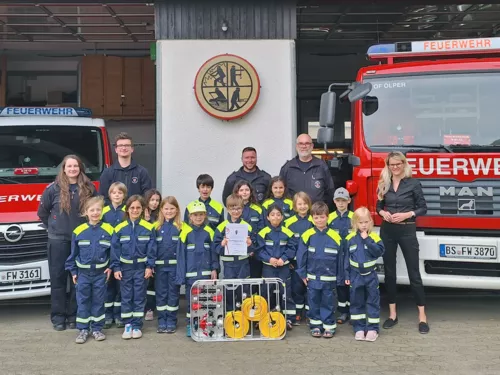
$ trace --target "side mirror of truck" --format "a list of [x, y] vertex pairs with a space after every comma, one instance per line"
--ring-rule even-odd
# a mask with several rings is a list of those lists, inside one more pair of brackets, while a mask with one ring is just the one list
[[360, 158], [352, 154], [349, 154], [348, 159], [348, 164], [354, 167], [360, 165]]
[[321, 98], [320, 107], [320, 117], [319, 115], [320, 128], [317, 135], [317, 142], [325, 144], [333, 142], [334, 138], [334, 130], [333, 128], [335, 120], [336, 102], [336, 93], [332, 91], [329, 91], [322, 94]]
[[351, 103], [361, 99], [365, 97], [371, 92], [372, 88], [372, 84], [370, 82], [366, 82], [364, 83], [355, 85], [349, 93], [348, 96], [349, 100]]

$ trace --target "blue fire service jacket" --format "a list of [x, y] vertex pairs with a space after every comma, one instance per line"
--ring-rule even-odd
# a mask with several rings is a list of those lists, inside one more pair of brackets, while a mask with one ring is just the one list
[[295, 214], [293, 210], [293, 201], [287, 198], [283, 199], [284, 198], [268, 198], [263, 202], [262, 206], [264, 209], [264, 214], [263, 212], [264, 219], [267, 224], [267, 218], [268, 210], [271, 205], [275, 204], [283, 210], [283, 215], [286, 220]]
[[189, 278], [194, 281], [200, 279], [210, 279], [211, 271], [219, 269], [218, 260], [213, 249], [213, 244], [214, 232], [207, 224], [200, 227], [188, 224], [184, 224], [181, 232], [177, 249], [177, 258], [176, 285], [184, 285]]
[[299, 249], [297, 255], [297, 273], [302, 279], [307, 278], [309, 287], [315, 289], [321, 289], [327, 283], [331, 283], [336, 284], [338, 275], [339, 263], [341, 252], [342, 239], [338, 233], [328, 227], [321, 231], [314, 227], [304, 232], [299, 241]]
[[[209, 197], [205, 202], [200, 198], [196, 199], [203, 204], [204, 202], [207, 212], [207, 218], [209, 226], [215, 231], [216, 227], [224, 221], [224, 206], [220, 203], [216, 201]], [[188, 210], [186, 207], [184, 217], [184, 222], [189, 223], [189, 215]]]
[[[242, 215], [242, 219], [251, 225], [254, 233], [257, 234], [260, 230], [264, 228], [264, 224], [263, 211], [259, 205], [252, 203], [245, 205], [243, 209]], [[228, 220], [230, 219], [229, 213], [227, 216]]]
[[102, 212], [101, 219], [104, 222], [109, 224], [114, 227], [115, 227], [122, 222], [125, 214], [125, 204], [123, 204], [119, 206], [115, 209], [112, 204], [105, 206]]
[[294, 232], [296, 238], [298, 238], [307, 230], [313, 227], [314, 223], [312, 218], [313, 217], [309, 215], [302, 217], [296, 214], [284, 221], [284, 226]]
[[172, 266], [176, 269], [177, 261], [177, 250], [181, 228], [180, 229], [175, 225], [174, 221], [165, 220], [165, 221], [161, 227], [159, 227], [159, 223], [155, 223], [156, 233], [157, 255], [156, 265]]
[[286, 265], [295, 258], [297, 249], [297, 239], [292, 231], [282, 225], [275, 227], [270, 225], [262, 229], [257, 236], [257, 257], [265, 264], [270, 265], [270, 259], [273, 258], [279, 259], [280, 257]]
[[73, 276], [78, 274], [78, 268], [85, 269], [105, 269], [109, 267], [111, 243], [114, 231], [112, 226], [106, 223], [100, 222], [95, 225], [85, 223], [80, 225], [73, 231], [71, 245], [71, 253], [66, 262], [65, 269], [71, 272]]
[[[214, 250], [217, 256], [220, 256], [220, 260], [225, 261], [232, 261], [243, 260], [248, 258], [248, 256], [240, 256], [224, 255], [225, 248], [220, 245], [225, 236], [225, 230], [227, 225], [231, 223], [244, 224], [248, 225], [248, 232], [253, 244], [254, 240], [254, 236], [252, 226], [242, 219], [240, 218], [238, 221], [234, 222], [226, 220], [218, 226], [215, 232], [214, 239]], [[250, 254], [253, 250], [253, 246], [249, 246], [246, 253]]]
[[342, 214], [337, 210], [329, 214], [328, 221], [328, 226], [332, 229], [339, 233], [342, 238], [345, 238], [349, 234], [351, 226], [351, 220], [354, 214], [353, 212], [348, 210]]
[[129, 218], [115, 227], [115, 235], [112, 240], [111, 267], [114, 272], [120, 271], [124, 268], [132, 265], [144, 263], [147, 268], [153, 269], [156, 261], [156, 236], [154, 226], [142, 218], [133, 223]]
[[357, 272], [362, 275], [366, 275], [373, 271], [374, 271], [377, 259], [383, 255], [385, 250], [384, 244], [378, 234], [371, 232], [367, 238], [364, 240], [358, 232], [351, 232], [346, 238], [343, 245], [343, 254], [344, 280], [350, 280], [350, 274], [353, 272]]

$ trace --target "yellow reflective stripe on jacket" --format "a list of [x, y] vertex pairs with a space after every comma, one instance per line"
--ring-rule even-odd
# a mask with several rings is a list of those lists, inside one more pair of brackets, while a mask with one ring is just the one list
[[[122, 257], [120, 257], [120, 262], [127, 264], [132, 264], [135, 262], [132, 260], [126, 259]], [[137, 259], [137, 263], [143, 263], [147, 261], [147, 257], [143, 257], [145, 258], [139, 258]]]
[[[372, 261], [371, 261], [363, 263], [363, 267], [366, 268], [372, 267], [376, 265], [376, 260]], [[351, 259], [349, 259], [350, 265], [356, 268], [359, 268], [359, 263], [356, 262]]]
[[[78, 268], [87, 269], [89, 269], [93, 266], [91, 265], [86, 265], [81, 263], [77, 260], [76, 259], [76, 264]], [[109, 264], [109, 260], [104, 263], [96, 264], [95, 267], [97, 269], [103, 268], [107, 266]]]
[[[169, 265], [173, 265], [177, 264], [177, 260], [173, 259], [169, 260], [168, 259], [168, 263]], [[155, 261], [155, 264], [160, 265], [164, 265], [165, 263], [165, 261], [163, 260], [159, 260]]]
[[249, 258], [249, 256], [238, 256], [237, 258], [233, 257], [222, 256], [221, 255], [220, 260], [228, 262], [239, 260], [244, 260]]

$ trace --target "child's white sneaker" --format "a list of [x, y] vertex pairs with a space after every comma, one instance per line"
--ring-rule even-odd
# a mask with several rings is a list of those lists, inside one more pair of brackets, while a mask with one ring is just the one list
[[142, 331], [139, 329], [133, 329], [132, 338], [134, 339], [138, 339], [142, 337]]
[[355, 340], [360, 341], [365, 341], [365, 335], [364, 331], [357, 331], [355, 334]]
[[154, 320], [154, 315], [153, 310], [148, 310], [145, 315], [145, 319], [146, 321], [150, 321]]
[[378, 335], [377, 331], [373, 330], [371, 330], [367, 332], [365, 341], [373, 342], [377, 340]]
[[132, 325], [130, 324], [126, 324], [125, 327], [124, 331], [122, 335], [122, 339], [123, 339], [127, 340], [132, 338]]

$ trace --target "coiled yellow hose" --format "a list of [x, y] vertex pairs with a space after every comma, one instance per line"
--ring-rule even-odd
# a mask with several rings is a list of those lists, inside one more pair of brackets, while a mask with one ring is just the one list
[[246, 336], [249, 330], [249, 322], [243, 315], [241, 311], [232, 311], [227, 313], [224, 322], [224, 326], [227, 337], [228, 336], [235, 339], [240, 339]]
[[259, 323], [259, 329], [262, 335], [269, 338], [277, 338], [281, 337], [284, 333], [286, 328], [286, 321], [284, 315], [280, 312], [275, 311], [270, 313], [264, 314]]
[[245, 299], [242, 304], [241, 309], [245, 318], [251, 321], [260, 321], [263, 315], [267, 313], [268, 305], [266, 299], [259, 295], [255, 295]]

